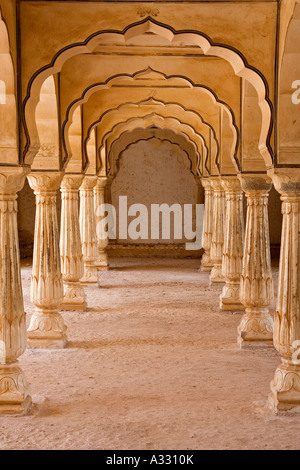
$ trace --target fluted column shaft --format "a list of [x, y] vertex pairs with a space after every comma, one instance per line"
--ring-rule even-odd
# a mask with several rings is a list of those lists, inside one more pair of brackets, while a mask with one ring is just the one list
[[108, 259], [107, 255], [106, 248], [108, 244], [108, 237], [105, 236], [105, 230], [104, 217], [99, 215], [98, 208], [103, 204], [105, 204], [105, 189], [107, 182], [107, 178], [103, 177], [98, 177], [96, 186], [94, 188], [95, 218], [96, 216], [96, 229], [98, 245], [98, 256], [96, 261], [96, 265], [99, 270], [103, 270], [107, 269], [108, 265]]
[[213, 192], [213, 217], [212, 234], [210, 255], [213, 265], [213, 267], [210, 276], [210, 284], [223, 284], [225, 281], [222, 271], [222, 266], [223, 250], [225, 234], [225, 223], [226, 205], [225, 192], [223, 188], [219, 177], [214, 177], [210, 179]]
[[299, 301], [300, 297], [300, 172], [291, 169], [287, 175], [283, 169], [281, 174], [274, 174], [273, 179], [276, 190], [281, 194], [283, 218], [279, 272], [279, 279], [277, 303], [274, 321], [274, 346], [281, 355], [281, 364], [277, 367], [274, 379], [271, 383], [271, 393], [269, 397], [269, 403], [275, 412], [285, 411], [300, 405], [300, 305]]
[[31, 297], [32, 301], [36, 307], [36, 312], [32, 315], [28, 333], [28, 342], [31, 347], [64, 347], [66, 343], [66, 328], [61, 315], [58, 311], [63, 299], [63, 284], [60, 258], [56, 195], [59, 188], [63, 175], [61, 172], [33, 172], [28, 177], [29, 183], [35, 194], [36, 198], [36, 212], [34, 242], [33, 264], [31, 280]]
[[98, 251], [98, 244], [96, 232], [95, 207], [94, 204], [94, 188], [97, 182], [97, 176], [85, 176], [80, 187], [80, 229], [84, 267], [84, 274], [80, 281], [84, 283], [95, 283], [98, 281], [97, 272], [97, 267], [95, 263], [97, 259]]
[[61, 266], [64, 284], [64, 299], [61, 306], [62, 310], [83, 310], [87, 307], [85, 293], [83, 288], [79, 281], [82, 277], [84, 272], [83, 259], [80, 235], [79, 218], [79, 188], [82, 183], [83, 175], [65, 175], [62, 181], [61, 186], [62, 205], [61, 212], [60, 252], [61, 256]]
[[23, 186], [27, 170], [20, 167], [1, 167], [0, 174], [0, 289], [0, 414], [21, 414], [27, 412], [31, 404], [31, 399], [29, 395], [29, 388], [22, 370], [18, 364], [18, 359], [24, 352], [26, 348], [26, 316], [24, 310], [21, 278], [17, 218], [17, 193]]
[[271, 265], [268, 212], [268, 197], [272, 184], [270, 178], [261, 176], [262, 177], [241, 177], [242, 186], [247, 198], [247, 215], [243, 262], [240, 292], [240, 299], [245, 308], [245, 313], [238, 328], [238, 343], [240, 347], [264, 345], [272, 345], [273, 327], [273, 320], [269, 312], [269, 306], [273, 298], [273, 283]]
[[220, 308], [223, 310], [244, 310], [244, 306], [240, 301], [240, 282], [242, 267], [243, 253], [244, 231], [243, 206], [243, 193], [240, 182], [237, 177], [222, 177], [222, 185], [225, 191], [226, 199], [226, 211], [225, 234], [225, 239], [223, 249], [222, 270], [225, 282], [220, 299]]
[[212, 269], [213, 265], [210, 255], [212, 239], [213, 223], [213, 190], [211, 186], [209, 178], [202, 178], [201, 181], [204, 188], [204, 192], [205, 196], [204, 201], [204, 218], [203, 222], [202, 245], [204, 252], [201, 262], [201, 271], [209, 271]]

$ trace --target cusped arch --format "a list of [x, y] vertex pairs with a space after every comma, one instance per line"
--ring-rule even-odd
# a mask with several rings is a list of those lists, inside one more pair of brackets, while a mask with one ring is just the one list
[[147, 128], [151, 127], [163, 129], [171, 129], [182, 133], [188, 136], [190, 140], [195, 143], [197, 150], [197, 161], [191, 162], [192, 170], [196, 175], [197, 171], [197, 167], [200, 167], [201, 158], [206, 161], [208, 156], [209, 150], [204, 138], [199, 134], [195, 130], [193, 127], [175, 118], [162, 116], [158, 114], [152, 113], [151, 114], [136, 118], [131, 118], [123, 122], [120, 122], [114, 126], [109, 133], [105, 135], [102, 144], [99, 143], [100, 149], [105, 147], [107, 155], [110, 156], [110, 151], [112, 143], [123, 133], [126, 131], [131, 131], [137, 128]]
[[[119, 170], [119, 164], [121, 156], [132, 144], [141, 141], [148, 141], [155, 138], [163, 142], [167, 141], [172, 144], [177, 145], [180, 149], [184, 151], [190, 163], [190, 171], [195, 175], [193, 171], [192, 161], [196, 161], [199, 157], [198, 151], [195, 143], [189, 139], [189, 137], [181, 132], [175, 131], [171, 129], [165, 129], [149, 127], [147, 128], [137, 128], [132, 131], [125, 131], [115, 140], [111, 143], [109, 160], [111, 165], [107, 172], [108, 176], [115, 177]], [[197, 175], [202, 175], [200, 168], [197, 168]]]
[[[104, 82], [93, 84], [84, 90], [81, 97], [71, 103], [67, 109], [66, 116], [62, 126], [63, 149], [66, 157], [70, 155], [69, 136], [69, 131], [72, 121], [74, 113], [78, 106], [87, 102], [93, 95], [99, 91], [109, 89], [119, 85], [138, 86], [139, 79], [144, 84], [145, 80], [150, 79], [154, 81], [151, 87], [155, 87], [155, 82], [165, 82], [165, 85], [169, 87], [171, 83], [181, 88], [199, 89], [210, 98], [213, 106], [217, 106], [228, 115], [230, 126], [233, 136], [234, 146], [233, 144], [231, 158], [234, 159], [234, 164], [238, 169], [239, 163], [237, 156], [238, 144], [238, 128], [235, 121], [234, 113], [228, 104], [219, 99], [215, 92], [210, 88], [204, 85], [196, 84], [191, 80], [185, 77], [178, 75], [169, 75], [154, 69], [147, 67], [146, 69], [140, 70], [132, 74], [121, 74], [110, 77]], [[171, 103], [179, 105], [181, 103]], [[187, 109], [181, 105], [183, 109]]]
[[60, 72], [63, 65], [70, 58], [83, 53], [92, 53], [102, 40], [111, 41], [120, 41], [125, 44], [129, 40], [144, 34], [158, 35], [166, 39], [170, 44], [189, 45], [199, 46], [205, 55], [211, 55], [222, 58], [230, 64], [235, 74], [249, 81], [257, 91], [259, 105], [262, 115], [262, 123], [259, 144], [259, 149], [265, 161], [267, 167], [271, 167], [273, 163], [270, 139], [272, 129], [271, 112], [271, 102], [268, 95], [268, 85], [261, 72], [248, 64], [246, 59], [241, 52], [228, 45], [215, 44], [206, 34], [199, 31], [177, 31], [170, 26], [159, 22], [148, 16], [139, 22], [129, 25], [122, 31], [105, 30], [96, 32], [80, 43], [70, 45], [57, 52], [50, 63], [38, 70], [31, 78], [28, 84], [26, 97], [23, 102], [22, 113], [26, 143], [24, 151], [24, 160], [31, 163], [38, 149], [39, 143], [37, 136], [35, 121], [33, 117], [38, 100], [40, 87], [46, 78], [50, 75]]
[[126, 120], [133, 118], [143, 117], [152, 113], [157, 115], [176, 118], [180, 121], [191, 126], [195, 132], [203, 137], [207, 151], [203, 158], [207, 158], [208, 150], [213, 161], [217, 163], [219, 150], [219, 145], [214, 128], [204, 121], [201, 115], [193, 111], [185, 109], [184, 107], [175, 103], [166, 103], [151, 98], [138, 103], [125, 103], [116, 108], [106, 112], [95, 122], [88, 129], [84, 144], [84, 149], [89, 138], [90, 133], [97, 125], [101, 129], [102, 137], [100, 141], [100, 147], [102, 146], [106, 136], [115, 126], [126, 114]]

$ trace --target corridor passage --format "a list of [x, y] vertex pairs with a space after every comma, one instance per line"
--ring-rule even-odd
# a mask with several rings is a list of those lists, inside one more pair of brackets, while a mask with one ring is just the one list
[[[88, 306], [87, 312], [64, 312], [63, 316], [68, 329], [68, 344], [66, 349], [28, 349], [20, 359], [20, 365], [30, 379], [34, 406], [27, 417], [0, 416], [0, 449], [7, 449], [175, 449], [273, 449], [298, 448], [300, 424], [296, 411], [285, 415], [275, 416], [267, 409], [266, 400], [279, 356], [274, 348], [239, 349], [236, 342], [236, 332], [242, 313], [220, 312], [217, 306], [221, 288], [208, 286], [208, 273], [198, 272], [199, 259], [134, 258], [110, 259], [110, 270], [99, 273], [99, 284], [86, 287]], [[22, 263], [25, 308], [28, 322], [33, 309], [30, 299], [31, 261], [25, 258]], [[273, 269], [276, 293], [277, 287], [277, 266]]]

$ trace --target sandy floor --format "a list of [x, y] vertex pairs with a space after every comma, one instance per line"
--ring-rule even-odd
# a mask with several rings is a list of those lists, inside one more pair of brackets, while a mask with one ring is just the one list
[[[87, 287], [89, 309], [86, 313], [70, 312], [62, 314], [68, 327], [69, 347], [63, 350], [27, 350], [20, 362], [31, 384], [34, 406], [27, 417], [0, 417], [0, 449], [188, 449], [299, 449], [300, 417], [296, 415], [276, 417], [267, 410], [265, 403], [269, 390], [269, 384], [280, 358], [275, 350], [241, 351], [236, 347], [236, 330], [241, 314], [219, 312], [218, 306], [219, 288], [208, 288], [208, 274], [198, 272], [199, 260], [114, 259], [111, 271], [99, 273], [100, 286]], [[25, 261], [23, 269], [25, 303], [29, 318], [32, 309], [29, 297], [30, 269], [29, 262]]]

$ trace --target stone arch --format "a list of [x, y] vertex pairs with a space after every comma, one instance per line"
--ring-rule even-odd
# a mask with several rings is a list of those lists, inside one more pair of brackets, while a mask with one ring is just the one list
[[[111, 77], [103, 83], [97, 83], [85, 89], [80, 98], [72, 102], [67, 109], [66, 117], [62, 125], [62, 131], [63, 147], [65, 155], [69, 154], [68, 130], [71, 124], [76, 107], [87, 102], [93, 94], [101, 90], [105, 90], [114, 87], [121, 83], [122, 85], [127, 84], [131, 86], [135, 84], [138, 85], [139, 80], [145, 81], [145, 79], [150, 78], [155, 81], [165, 81], [167, 86], [170, 86], [170, 82], [179, 85], [180, 87], [201, 89], [204, 94], [208, 95], [211, 100], [212, 104], [217, 106], [227, 114], [229, 119], [230, 125], [235, 143], [234, 143], [232, 151], [232, 157], [236, 166], [238, 166], [238, 162], [236, 155], [239, 143], [238, 140], [238, 128], [235, 121], [234, 113], [228, 104], [220, 100], [212, 89], [205, 86], [193, 83], [193, 81], [184, 77], [173, 75], [169, 76], [163, 73], [148, 67], [147, 69], [141, 70], [131, 75], [127, 74], [119, 74], [121, 75]], [[172, 103], [183, 107], [183, 109], [187, 110], [181, 103]]]
[[[121, 134], [117, 139], [112, 142], [109, 152], [108, 159], [110, 165], [107, 171], [108, 176], [115, 177], [119, 169], [119, 161], [123, 152], [129, 148], [133, 143], [137, 143], [141, 140], [148, 141], [155, 138], [162, 141], [167, 141], [181, 148], [186, 153], [187, 157], [190, 161], [190, 169], [193, 174], [192, 167], [192, 161], [196, 161], [199, 157], [196, 145], [187, 135], [180, 132], [176, 132], [171, 129], [163, 129], [150, 127], [148, 128], [136, 128], [134, 131], [134, 141], [133, 139], [132, 132], [126, 131]], [[199, 171], [197, 174], [201, 174]]]
[[11, 164], [19, 164], [19, 145], [17, 135], [17, 113], [15, 87], [15, 77], [13, 61], [11, 56], [9, 39], [7, 27], [2, 17], [0, 8], [0, 76], [1, 92], [0, 111], [0, 125], [1, 129], [0, 138], [0, 163]]
[[107, 154], [109, 154], [112, 142], [117, 139], [120, 135], [126, 131], [132, 130], [136, 128], [145, 128], [152, 127], [164, 129], [166, 128], [181, 132], [187, 135], [190, 140], [194, 142], [198, 150], [198, 158], [197, 162], [191, 162], [194, 171], [196, 172], [196, 167], [201, 161], [202, 158], [204, 162], [208, 157], [209, 149], [207, 144], [202, 135], [198, 134], [192, 126], [170, 116], [166, 117], [155, 113], [150, 113], [149, 115], [145, 115], [142, 117], [133, 117], [123, 122], [117, 123], [107, 134], [103, 136], [102, 142], [98, 142], [99, 148], [100, 148], [105, 146]]
[[84, 141], [84, 149], [88, 141], [91, 130], [100, 124], [101, 132], [103, 129], [103, 137], [100, 142], [100, 147], [103, 145], [106, 129], [114, 128], [115, 124], [122, 118], [122, 112], [126, 114], [126, 120], [133, 117], [135, 118], [142, 117], [146, 114], [154, 113], [163, 116], [171, 116], [181, 121], [183, 115], [184, 117], [184, 122], [194, 128], [196, 133], [202, 135], [206, 142], [206, 146], [215, 162], [217, 163], [219, 151], [219, 145], [214, 128], [204, 121], [201, 115], [193, 111], [187, 109], [176, 103], [166, 103], [150, 98], [138, 103], [125, 103], [114, 109], [108, 111], [102, 114], [99, 119], [90, 126], [87, 133], [87, 136]]
[[115, 40], [125, 42], [136, 37], [147, 34], [156, 35], [161, 37], [173, 44], [188, 44], [200, 47], [205, 55], [211, 55], [222, 58], [230, 64], [235, 74], [249, 81], [257, 91], [258, 97], [258, 102], [262, 115], [262, 123], [259, 144], [259, 148], [268, 168], [273, 165], [272, 152], [270, 144], [270, 138], [272, 129], [271, 110], [271, 104], [268, 94], [268, 85], [261, 72], [248, 64], [247, 60], [240, 51], [224, 44], [216, 44], [205, 34], [198, 31], [176, 31], [171, 26], [160, 23], [149, 16], [139, 22], [129, 25], [122, 31], [105, 30], [96, 32], [90, 36], [83, 42], [70, 45], [57, 52], [51, 63], [46, 65], [37, 71], [31, 78], [28, 84], [27, 93], [22, 105], [23, 122], [26, 139], [26, 143], [24, 151], [24, 158], [27, 163], [31, 163], [39, 147], [34, 119], [32, 119], [38, 101], [40, 86], [49, 75], [59, 72], [67, 59], [82, 53], [92, 53], [101, 40]]

